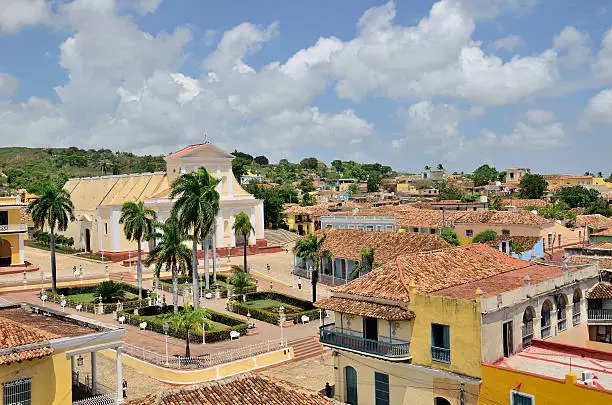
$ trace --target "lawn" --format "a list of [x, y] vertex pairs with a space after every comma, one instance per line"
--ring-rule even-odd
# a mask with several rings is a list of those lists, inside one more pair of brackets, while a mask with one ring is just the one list
[[[156, 321], [162, 323], [166, 320], [172, 329], [172, 324], [171, 320], [166, 318], [166, 315], [152, 315], [150, 316], [141, 316], [140, 318], [144, 320], [148, 323], [151, 323]], [[209, 329], [207, 329], [207, 332], [215, 332], [223, 330], [228, 328], [228, 326], [222, 323], [209, 320]], [[202, 329], [200, 325], [193, 331], [201, 334]]]
[[[88, 293], [84, 293], [69, 295], [66, 297], [72, 300], [85, 303], [99, 303], [98, 299], [99, 295], [94, 292], [90, 292]], [[129, 301], [138, 299], [138, 295], [127, 291], [124, 291], [123, 301]]]
[[285, 314], [296, 314], [303, 311], [301, 308], [287, 304], [277, 300], [271, 299], [260, 299], [258, 300], [248, 301], [244, 304], [250, 307], [267, 311], [272, 312], [278, 313], [280, 307], [283, 306], [284, 308]]
[[[58, 245], [56, 243], [55, 249], [57, 253], [68, 254], [74, 254], [78, 252], [80, 251], [73, 248], [59, 245]], [[26, 246], [42, 250], [49, 251], [50, 251], [50, 247], [40, 242], [34, 241], [29, 241], [25, 243]]]

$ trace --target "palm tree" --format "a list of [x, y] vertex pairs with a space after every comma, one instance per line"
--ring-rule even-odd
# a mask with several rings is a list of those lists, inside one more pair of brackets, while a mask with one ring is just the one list
[[211, 319], [211, 314], [206, 309], [200, 308], [195, 308], [192, 306], [188, 306], [181, 311], [175, 314], [169, 314], [166, 318], [172, 326], [177, 332], [184, 328], [186, 332], [186, 340], [185, 357], [190, 359], [190, 331], [199, 327], [202, 327], [202, 336], [205, 337], [205, 330], [210, 328], [211, 324], [210, 317]]
[[252, 278], [247, 272], [242, 271], [238, 268], [233, 268], [233, 277], [229, 278], [229, 283], [233, 286], [234, 292], [238, 295], [245, 295], [250, 287], [252, 286], [251, 282]]
[[236, 216], [233, 228], [236, 234], [243, 236], [244, 242], [243, 252], [244, 262], [244, 271], [248, 273], [247, 262], [247, 254], [248, 238], [250, 234], [254, 229], [247, 214], [243, 212], [241, 212]]
[[[194, 296], [194, 306], [199, 307], [199, 297], [197, 263], [197, 238], [209, 234], [219, 210], [220, 196], [216, 189], [219, 180], [213, 178], [204, 167], [200, 167], [198, 171], [188, 173], [181, 176], [174, 181], [168, 198], [178, 197], [173, 206], [172, 213], [178, 220], [179, 226], [186, 231], [192, 230], [193, 239], [192, 262], [192, 281]], [[206, 285], [209, 289], [209, 277], [206, 273]]]
[[360, 276], [362, 274], [367, 273], [372, 270], [374, 263], [374, 248], [366, 249], [368, 248], [360, 248], [360, 263], [354, 266], [353, 270], [350, 275], [351, 278], [355, 278]]
[[122, 207], [119, 223], [123, 224], [123, 228], [125, 235], [128, 240], [137, 241], [137, 268], [138, 290], [139, 299], [142, 299], [142, 253], [141, 244], [143, 240], [149, 240], [155, 229], [156, 217], [156, 212], [144, 206], [144, 202], [125, 202]]
[[171, 216], [164, 224], [159, 223], [157, 226], [162, 231], [153, 234], [151, 237], [158, 241], [155, 247], [149, 254], [145, 262], [145, 266], [150, 266], [153, 261], [155, 261], [155, 273], [158, 278], [163, 265], [172, 272], [173, 294], [173, 305], [175, 314], [178, 310], [178, 268], [191, 268], [191, 251], [184, 243], [192, 238], [184, 233], [178, 224], [176, 218]]
[[70, 195], [65, 191], [49, 184], [44, 184], [39, 193], [40, 197], [32, 201], [28, 206], [26, 211], [31, 214], [33, 220], [36, 228], [42, 229], [46, 226], [49, 230], [50, 238], [51, 265], [52, 283], [52, 292], [57, 293], [56, 280], [57, 276], [56, 271], [55, 242], [55, 231], [66, 231], [69, 222], [75, 219], [73, 212], [74, 208], [73, 204], [70, 199]]
[[312, 261], [314, 266], [311, 277], [312, 291], [312, 301], [315, 302], [317, 298], [316, 293], [316, 288], [318, 280], [318, 273], [321, 260], [322, 257], [327, 257], [331, 256], [330, 252], [326, 250], [321, 252], [322, 245], [326, 238], [326, 234], [319, 238], [313, 233], [305, 238], [297, 241], [294, 250], [297, 256], [301, 258], [306, 263]]

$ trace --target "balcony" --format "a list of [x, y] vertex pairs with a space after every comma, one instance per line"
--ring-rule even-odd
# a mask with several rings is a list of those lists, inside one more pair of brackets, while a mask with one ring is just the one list
[[541, 327], [541, 338], [543, 339], [547, 338], [551, 336], [551, 324], [544, 326]]
[[23, 232], [27, 231], [27, 224], [10, 224], [6, 225], [0, 225], [0, 232]]
[[597, 324], [612, 324], [612, 309], [588, 309], [588, 323]]
[[437, 347], [432, 345], [431, 350], [432, 356], [432, 360], [435, 361], [446, 363], [450, 363], [450, 349]]
[[394, 359], [399, 361], [411, 358], [410, 351], [410, 343], [402, 341], [393, 341], [391, 342], [367, 339], [355, 334], [359, 332], [344, 331], [337, 328], [332, 324], [320, 326], [320, 343], [339, 349], [343, 349], [377, 357], [382, 357], [388, 359]]

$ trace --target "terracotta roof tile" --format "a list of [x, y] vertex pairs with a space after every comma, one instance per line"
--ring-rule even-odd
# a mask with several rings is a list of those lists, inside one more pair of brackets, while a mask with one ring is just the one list
[[[588, 248], [591, 249], [593, 248], [598, 249], [606, 249], [604, 250], [612, 249], [612, 241], [602, 240], [593, 244], [588, 245]], [[609, 230], [612, 231], [612, 229]]]
[[359, 260], [361, 256], [360, 253], [361, 248], [374, 248], [374, 255], [375, 263], [380, 264], [384, 264], [396, 257], [403, 254], [433, 250], [445, 248], [451, 246], [439, 236], [404, 232], [395, 232], [365, 231], [345, 229], [326, 229], [317, 231], [319, 235], [325, 234], [326, 238], [321, 247], [322, 251], [328, 250], [333, 257], [354, 260]]
[[237, 376], [196, 386], [167, 391], [128, 402], [124, 405], [253, 405], [257, 404], [276, 405], [285, 405], [289, 404], [304, 405], [340, 404], [340, 402], [330, 399], [324, 398], [316, 393], [279, 380], [250, 373], [246, 373]]
[[532, 266], [533, 263], [510, 257], [484, 244], [472, 244], [470, 245], [426, 252], [403, 255], [364, 276], [358, 278], [345, 285], [332, 289], [333, 292], [345, 293], [368, 297], [373, 297], [401, 301], [409, 301], [408, 287], [410, 283], [414, 282], [419, 293], [433, 293], [448, 288], [488, 278], [500, 274]]
[[[592, 256], [583, 256], [577, 255], [570, 257], [569, 262], [573, 264], [592, 264], [595, 258]], [[598, 262], [601, 269], [612, 269], [612, 257], [598, 257]]]
[[524, 208], [532, 206], [537, 208], [541, 208], [547, 206], [548, 202], [544, 200], [540, 199], [503, 199], [503, 206], [513, 206], [519, 208]]
[[10, 319], [0, 317], [0, 365], [43, 357], [52, 353], [54, 350], [46, 345], [33, 345], [39, 343], [43, 343], [53, 339], [59, 338], [60, 336], [28, 325], [24, 325]]
[[332, 213], [328, 209], [320, 205], [308, 206], [301, 206], [297, 204], [285, 204], [283, 207], [283, 213], [293, 215], [305, 215], [318, 216], [329, 215]]
[[590, 234], [593, 236], [612, 236], [612, 227]]
[[612, 299], [612, 284], [608, 283], [600, 282], [587, 291], [585, 295], [587, 299]]
[[444, 211], [440, 210], [418, 209], [415, 208], [405, 212], [403, 215], [399, 216], [396, 226], [403, 227], [409, 227], [438, 228], [442, 226], [443, 220], [448, 221], [455, 221], [465, 213], [465, 211]]
[[189, 145], [182, 149], [178, 151], [169, 154], [167, 157], [180, 157], [190, 153], [198, 149], [203, 146], [208, 144], [208, 142], [205, 143]]
[[515, 211], [468, 211], [455, 220], [456, 223], [483, 223], [505, 225], [513, 224], [539, 226], [547, 223], [551, 223], [552, 221], [541, 216], [524, 210], [517, 210]]
[[575, 223], [577, 227], [583, 227], [588, 224], [589, 227], [593, 229], [600, 230], [612, 228], [612, 219], [604, 216], [600, 214], [591, 214], [589, 215], [577, 215]]
[[414, 312], [405, 309], [398, 306], [382, 304], [361, 300], [337, 297], [332, 297], [334, 296], [317, 301], [315, 304], [316, 307], [339, 312], [388, 320], [408, 320], [415, 317]]

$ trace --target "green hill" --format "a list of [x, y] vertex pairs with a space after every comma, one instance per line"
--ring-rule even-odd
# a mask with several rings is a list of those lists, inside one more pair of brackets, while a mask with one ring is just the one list
[[5, 176], [0, 176], [0, 184], [10, 189], [20, 189], [24, 188], [32, 192], [46, 182], [52, 182], [61, 188], [68, 178], [77, 177], [97, 176], [108, 174], [138, 173], [160, 171], [165, 171], [166, 166], [162, 156], [140, 156], [127, 152], [116, 152], [106, 149], [93, 149], [85, 150], [74, 147], [66, 148], [41, 148], [8, 147], [0, 149], [0, 169]]

